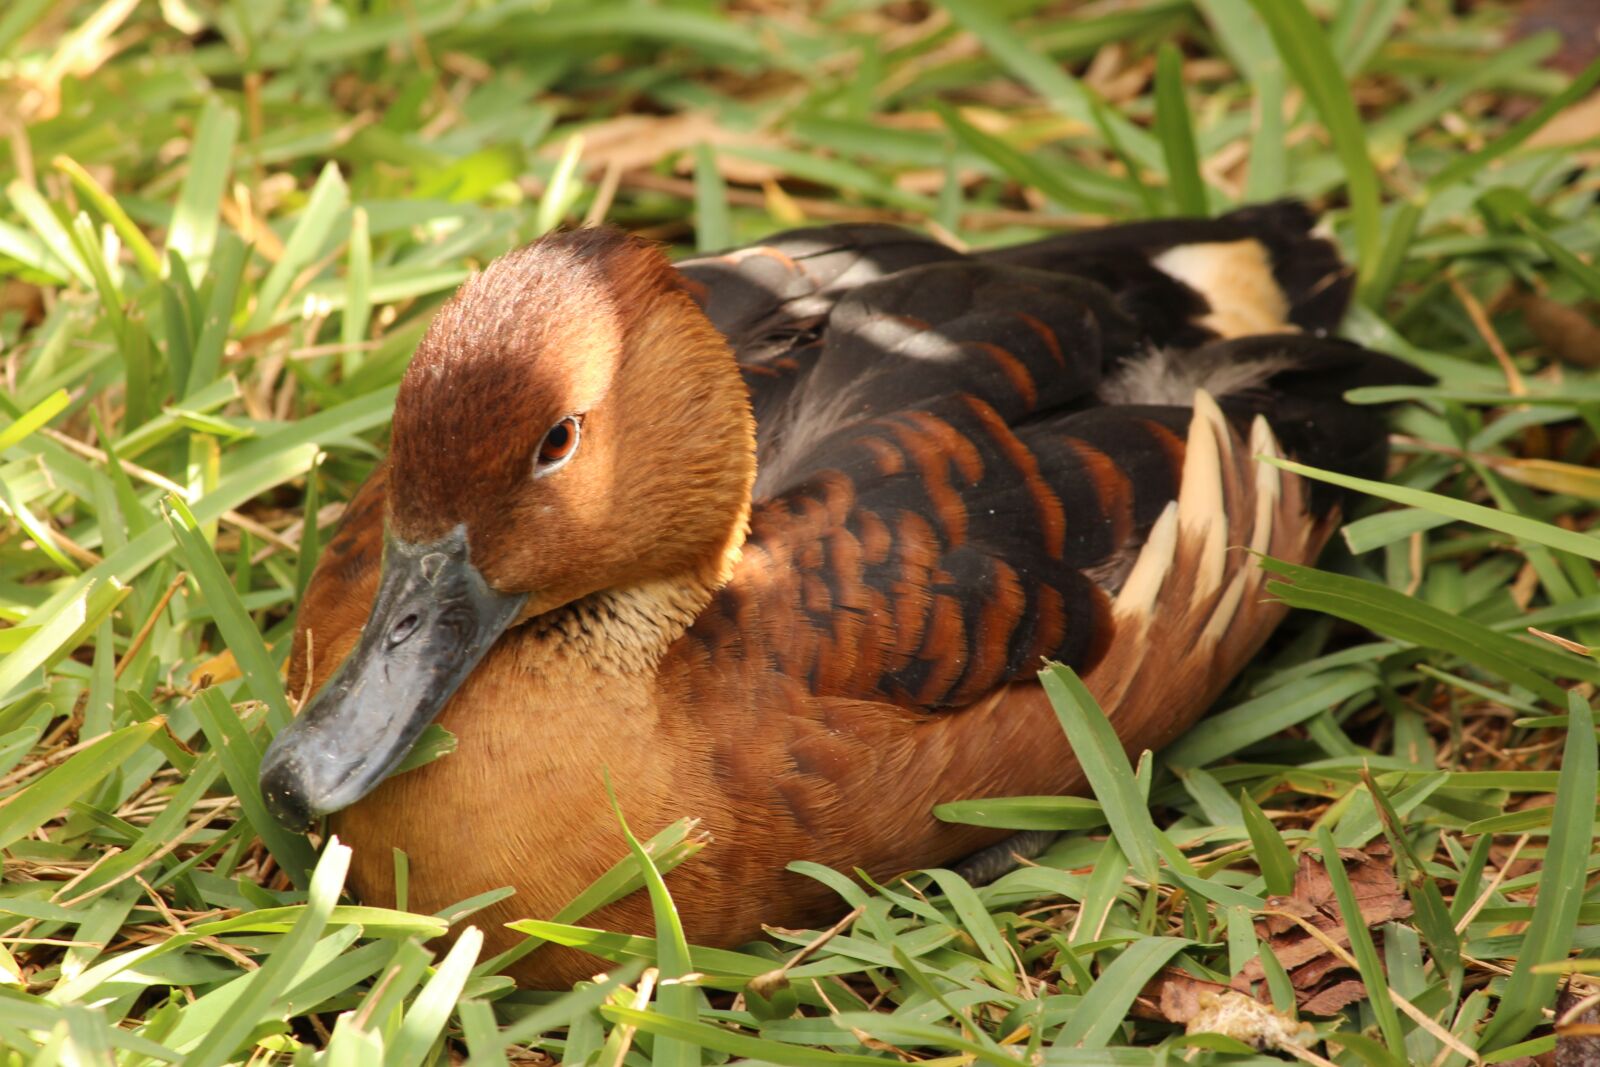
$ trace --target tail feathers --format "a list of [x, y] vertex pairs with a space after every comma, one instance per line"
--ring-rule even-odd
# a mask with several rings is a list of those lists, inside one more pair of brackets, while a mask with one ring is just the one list
[[984, 258], [1091, 278], [1106, 284], [1158, 344], [1185, 345], [1258, 333], [1302, 332], [1319, 335], [1336, 330], [1349, 301], [1353, 278], [1332, 243], [1311, 233], [1316, 219], [1303, 203], [1282, 201], [1239, 209], [1214, 219], [1179, 218], [1148, 221], [1060, 235], [1022, 246], [985, 253]]
[[1116, 638], [1105, 657], [1086, 674], [1085, 681], [1124, 738], [1137, 738], [1141, 747], [1159, 748], [1186, 730], [1248, 661], [1281, 618], [1285, 609], [1264, 597], [1265, 573], [1258, 564], [1259, 553], [1296, 561], [1313, 561], [1337, 522], [1336, 514], [1315, 514], [1304, 480], [1254, 458], [1281, 454], [1280, 446], [1264, 418], [1250, 421], [1247, 441], [1210, 396], [1197, 393], [1187, 437], [1180, 492], [1152, 529], [1113, 605]]

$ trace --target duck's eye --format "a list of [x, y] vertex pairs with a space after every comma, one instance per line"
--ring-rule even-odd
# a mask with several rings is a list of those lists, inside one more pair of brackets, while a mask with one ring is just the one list
[[535, 454], [534, 471], [535, 476], [546, 474], [560, 467], [574, 454], [579, 442], [581, 424], [577, 416], [567, 416], [551, 426], [544, 436]]

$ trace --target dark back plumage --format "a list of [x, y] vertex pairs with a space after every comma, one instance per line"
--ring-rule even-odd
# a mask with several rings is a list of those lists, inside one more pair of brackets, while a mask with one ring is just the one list
[[[1381, 414], [1344, 404], [1342, 394], [1354, 385], [1417, 380], [1415, 370], [1330, 336], [1349, 298], [1349, 273], [1298, 203], [1247, 208], [1215, 220], [1167, 220], [1106, 228], [970, 256], [892, 226], [854, 225], [792, 231], [750, 248], [678, 265], [740, 361], [757, 417], [758, 470], [751, 535], [740, 571], [690, 633], [719, 656], [764, 656], [821, 695], [888, 701], [915, 708], [961, 707], [1033, 672], [1044, 657], [1092, 668], [1114, 638], [1110, 607], [1156, 519], [1179, 492], [1193, 391], [1208, 389], [1243, 439], [1254, 416], [1263, 414], [1290, 456], [1335, 470], [1374, 474], [1386, 453]], [[1312, 510], [1326, 513], [1335, 498], [1318, 493]]]

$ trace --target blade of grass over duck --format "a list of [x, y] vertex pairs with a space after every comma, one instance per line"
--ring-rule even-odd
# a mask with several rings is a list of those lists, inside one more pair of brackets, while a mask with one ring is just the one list
[[235, 1049], [247, 1036], [264, 1010], [291, 982], [307, 948], [320, 936], [337, 901], [350, 860], [349, 849], [331, 840], [317, 863], [309, 884], [307, 908], [258, 969], [249, 976], [247, 989], [234, 1005], [234, 1011], [224, 1018], [186, 1057], [186, 1062], [197, 1067], [209, 1067], [229, 1061]]
[[[656, 926], [658, 955], [656, 961], [659, 974], [656, 998], [657, 1009], [663, 1016], [682, 1022], [692, 1022], [697, 1016], [698, 991], [686, 981], [692, 970], [690, 952], [677, 911], [666, 885], [650, 854], [632, 833], [608, 780], [607, 789], [616, 816], [650, 898]], [[654, 1050], [654, 1061], [670, 1067], [692, 1067], [701, 1061], [697, 1045], [662, 1033]]]
[[1157, 881], [1160, 864], [1153, 838], [1160, 832], [1154, 826], [1122, 746], [1111, 725], [1077, 675], [1065, 665], [1049, 664], [1039, 675], [1062, 727], [1081, 763], [1118, 844], [1127, 856], [1134, 872], [1151, 884]]

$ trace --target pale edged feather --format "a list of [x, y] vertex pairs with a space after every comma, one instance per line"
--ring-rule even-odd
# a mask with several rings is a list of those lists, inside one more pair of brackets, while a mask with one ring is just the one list
[[1220, 586], [1224, 569], [1229, 517], [1226, 495], [1228, 478], [1224, 475], [1225, 467], [1234, 464], [1233, 436], [1215, 400], [1205, 390], [1197, 390], [1193, 398], [1193, 413], [1189, 430], [1178, 498], [1178, 518], [1185, 535], [1196, 539], [1200, 547], [1195, 595], [1208, 596]]

